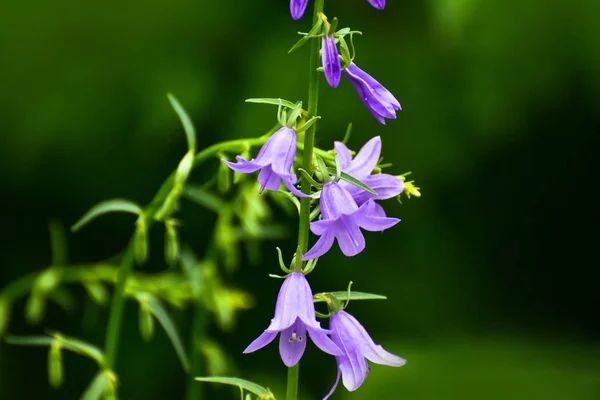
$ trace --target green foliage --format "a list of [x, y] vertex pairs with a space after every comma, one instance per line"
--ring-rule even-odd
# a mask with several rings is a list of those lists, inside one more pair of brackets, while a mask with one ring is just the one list
[[271, 392], [267, 389], [257, 384], [243, 379], [230, 377], [195, 377], [196, 381], [205, 382], [217, 383], [235, 386], [239, 387], [242, 390], [246, 390], [258, 396], [261, 400], [263, 399], [267, 400], [268, 399], [275, 400], [275, 398]]
[[71, 231], [76, 232], [96, 218], [104, 214], [114, 212], [123, 212], [141, 215], [142, 211], [141, 207], [131, 201], [123, 199], [113, 199], [111, 200], [107, 200], [100, 203], [91, 208], [85, 215], [71, 227]]
[[338, 300], [342, 301], [349, 300], [385, 300], [388, 298], [385, 296], [368, 293], [352, 291], [348, 297], [348, 291], [340, 291], [336, 292], [320, 293], [314, 295], [314, 302], [317, 303], [328, 301], [326, 299], [326, 295], [331, 295], [335, 296]]

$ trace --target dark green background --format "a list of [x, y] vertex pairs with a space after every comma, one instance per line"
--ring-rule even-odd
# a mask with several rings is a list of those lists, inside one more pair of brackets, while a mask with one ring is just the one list
[[[366, 111], [348, 81], [335, 90], [322, 84], [318, 145], [326, 149], [342, 137], [347, 122], [355, 123], [350, 147], [358, 148], [372, 136], [382, 135], [385, 160], [393, 163], [396, 174], [411, 170], [423, 192], [422, 199], [386, 203], [387, 212], [403, 219], [397, 227], [382, 234], [367, 234], [367, 250], [355, 258], [344, 258], [336, 247], [310, 276], [314, 291], [341, 290], [353, 279], [355, 289], [389, 295], [387, 302], [353, 303], [348, 310], [365, 324], [377, 342], [409, 360], [403, 369], [376, 367], [353, 399], [600, 399], [600, 339], [597, 260], [598, 219], [596, 191], [600, 117], [600, 2], [594, 0], [500, 1], [464, 0], [391, 1], [383, 12], [371, 8], [365, 0], [327, 0], [326, 14], [365, 34], [357, 39], [357, 63], [392, 91], [404, 107], [397, 119], [382, 127]], [[164, 93], [171, 90], [194, 118], [201, 148], [221, 140], [261, 135], [275, 123], [274, 107], [244, 104], [247, 97], [278, 97], [306, 101], [307, 47], [288, 56], [296, 32], [309, 30], [309, 18], [291, 21], [286, 0], [218, 1], [195, 0], [147, 1], [4, 0], [0, 4], [0, 166], [2, 238], [0, 244], [0, 285], [48, 265], [50, 258], [47, 225], [52, 218], [70, 225], [96, 201], [121, 196], [145, 204], [185, 152], [185, 137]], [[234, 333], [212, 332], [234, 357], [242, 377], [253, 379], [281, 394], [286, 374], [274, 344], [258, 353], [242, 357], [241, 351], [269, 323], [279, 282], [266, 277], [277, 272], [275, 245], [292, 251], [296, 225], [291, 226], [288, 242], [264, 242], [262, 266], [244, 266], [226, 279], [256, 294], [257, 308], [243, 314]], [[122, 399], [176, 399], [182, 396], [185, 377], [163, 332], [148, 345], [140, 340], [135, 307], [128, 308], [119, 365]], [[67, 383], [56, 392], [47, 385], [45, 350], [0, 346], [0, 399], [75, 399], [95, 373], [93, 363], [71, 355], [66, 356]], [[69, 236], [71, 260], [84, 263], [109, 257], [124, 248], [133, 227], [129, 218], [115, 215]], [[81, 329], [82, 311], [70, 316], [51, 306], [42, 328], [25, 325], [22, 301], [15, 308], [10, 333], [40, 333], [46, 326], [102, 345], [105, 314], [91, 331]], [[321, 398], [335, 379], [334, 360], [309, 347], [301, 367], [301, 391], [304, 399]], [[201, 229], [183, 229], [183, 238], [202, 249], [213, 222], [207, 211], [191, 206], [185, 218]], [[149, 269], [163, 269], [159, 230]], [[209, 398], [230, 398], [227, 390], [209, 392]], [[180, 314], [182, 331], [187, 333], [189, 314]]]

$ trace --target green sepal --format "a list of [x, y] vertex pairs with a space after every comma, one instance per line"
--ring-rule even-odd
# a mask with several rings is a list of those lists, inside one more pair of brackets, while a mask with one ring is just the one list
[[275, 400], [275, 398], [269, 389], [263, 387], [255, 383], [243, 379], [231, 377], [195, 377], [194, 379], [201, 382], [205, 382], [218, 383], [235, 386], [248, 391], [258, 396], [262, 399], [271, 399]]
[[92, 300], [99, 305], [107, 305], [109, 298], [109, 294], [107, 290], [103, 284], [97, 281], [83, 281], [82, 284]]
[[138, 311], [138, 320], [140, 333], [144, 341], [149, 342], [153, 338], [155, 330], [155, 323], [154, 318], [147, 308], [146, 304], [140, 303]]
[[342, 140], [342, 143], [347, 145], [350, 139], [353, 125], [351, 121], [350, 123], [349, 123], [344, 136]]
[[349, 48], [344, 38], [342, 37], [341, 36], [339, 41], [340, 47], [340, 54], [342, 61], [343, 65], [342, 67], [344, 68], [349, 65], [352, 61], [352, 57], [351, 57]]
[[194, 156], [194, 152], [190, 149], [185, 155], [180, 162], [177, 168], [175, 176], [175, 185], [183, 185], [186, 181], [192, 169], [193, 165]]
[[249, 98], [244, 101], [248, 103], [267, 104], [286, 107], [287, 108], [292, 109], [292, 110], [296, 108], [296, 104], [287, 100], [276, 98]]
[[309, 39], [318, 37], [318, 33], [320, 33], [323, 23], [323, 19], [319, 18], [316, 23], [308, 33], [306, 34], [297, 42], [294, 45], [288, 52], [289, 53], [290, 53], [296, 50], [304, 45]]
[[48, 376], [49, 382], [51, 387], [55, 389], [59, 388], [63, 382], [63, 368], [61, 346], [61, 342], [54, 340], [50, 345], [48, 356]]
[[110, 200], [107, 200], [97, 204], [93, 207], [71, 227], [71, 231], [76, 232], [91, 221], [101, 215], [112, 212], [123, 212], [132, 213], [138, 215], [142, 214], [142, 210], [140, 206], [131, 201], [124, 199], [114, 199]]
[[146, 220], [144, 216], [140, 215], [136, 224], [136, 228], [134, 236], [134, 248], [135, 260], [138, 265], [143, 265], [146, 261], [148, 257], [149, 251], [148, 241], [147, 234], [148, 232]]
[[[340, 179], [341, 179], [368, 192], [372, 194], [377, 195], [377, 192], [357, 179], [349, 175], [344, 172], [340, 172]], [[330, 173], [335, 175], [337, 172], [336, 168], [331, 168], [331, 167], [327, 169]]]
[[178, 115], [181, 121], [184, 128], [188, 145], [188, 150], [193, 154], [196, 148], [196, 132], [193, 124], [189, 116], [185, 110], [180, 104], [173, 94], [169, 93], [168, 92], [167, 96], [173, 108]]
[[165, 222], [165, 246], [164, 255], [167, 265], [174, 267], [179, 259], [180, 250], [179, 243], [178, 233], [177, 228], [177, 221], [171, 219]]
[[217, 173], [217, 188], [222, 194], [226, 194], [230, 190], [232, 182], [232, 171], [224, 162], [220, 162]]
[[331, 295], [341, 301], [350, 300], [384, 300], [388, 298], [385, 296], [375, 294], [360, 292], [352, 291], [348, 299], [348, 291], [338, 291], [336, 292], [328, 292], [315, 294], [313, 297], [314, 303], [327, 302], [323, 296]]

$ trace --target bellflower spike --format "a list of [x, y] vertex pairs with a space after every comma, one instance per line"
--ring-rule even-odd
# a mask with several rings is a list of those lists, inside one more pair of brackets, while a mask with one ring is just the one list
[[335, 238], [343, 254], [347, 256], [353, 256], [361, 252], [366, 246], [364, 237], [360, 228], [370, 231], [382, 231], [391, 227], [398, 223], [399, 219], [385, 217], [381, 208], [371, 200], [366, 202], [359, 207], [348, 191], [339, 183], [331, 181], [323, 186], [320, 198], [320, 205], [322, 220], [311, 222], [310, 227], [312, 232], [320, 237], [315, 244], [301, 259], [305, 261], [319, 257], [326, 253], [332, 246]]
[[391, 353], [385, 350], [379, 345], [375, 344], [363, 326], [350, 314], [342, 310], [332, 315], [330, 319], [330, 327], [332, 331], [331, 338], [343, 351], [342, 356], [336, 356], [338, 368], [338, 375], [334, 386], [331, 391], [324, 399], [328, 399], [335, 391], [341, 375], [343, 383], [347, 390], [353, 391], [359, 388], [366, 378], [369, 371], [367, 360], [377, 364], [398, 367], [405, 365], [406, 360]]
[[243, 173], [252, 173], [260, 169], [258, 180], [261, 185], [260, 190], [261, 194], [265, 188], [274, 191], [278, 190], [282, 181], [287, 189], [298, 197], [308, 197], [294, 186], [297, 181], [297, 177], [290, 172], [296, 153], [296, 134], [293, 129], [286, 127], [282, 127], [267, 140], [260, 150], [256, 158], [249, 161], [240, 156], [236, 157], [238, 163], [230, 162], [226, 160], [222, 160], [228, 167], [235, 171]]
[[376, 167], [380, 157], [382, 144], [379, 136], [368, 141], [361, 149], [353, 160], [350, 150], [341, 142], [335, 142], [334, 147], [342, 171], [357, 179], [374, 190], [378, 194], [375, 195], [363, 190], [356, 186], [344, 181], [339, 182], [352, 196], [359, 207], [370, 199], [377, 200], [383, 200], [398, 196], [404, 189], [405, 185], [401, 180], [394, 176], [387, 174], [377, 174], [371, 175], [371, 173]]
[[304, 14], [307, 7], [308, 0], [291, 0], [290, 3], [290, 12], [293, 19], [296, 20], [300, 19]]
[[353, 63], [350, 63], [343, 71], [344, 74], [350, 81], [356, 89], [365, 106], [380, 123], [385, 124], [385, 118], [392, 119], [396, 119], [396, 110], [401, 110], [401, 106], [397, 99], [386, 89], [378, 82], [368, 74], [362, 70]]
[[254, 352], [272, 342], [276, 336], [280, 333], [279, 351], [284, 364], [288, 367], [296, 365], [301, 358], [306, 348], [307, 331], [315, 345], [323, 351], [332, 355], [339, 356], [343, 354], [339, 347], [326, 335], [331, 332], [323, 329], [317, 321], [315, 312], [312, 292], [308, 282], [302, 272], [292, 272], [286, 278], [282, 285], [278, 295], [275, 311], [275, 315], [267, 329], [245, 349], [244, 353]]
[[333, 35], [328, 34], [323, 36], [321, 49], [322, 53], [322, 64], [325, 76], [327, 81], [331, 87], [335, 88], [339, 85], [341, 78], [341, 67], [340, 60], [334, 37]]
[[386, 1], [384, 0], [368, 0], [369, 2], [374, 8], [379, 9], [384, 9]]

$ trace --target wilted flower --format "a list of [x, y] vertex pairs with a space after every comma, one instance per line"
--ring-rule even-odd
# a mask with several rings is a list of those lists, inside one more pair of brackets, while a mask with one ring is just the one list
[[391, 227], [398, 223], [399, 219], [385, 217], [382, 208], [370, 200], [358, 207], [351, 195], [341, 184], [333, 181], [325, 184], [321, 192], [320, 205], [322, 220], [311, 222], [310, 228], [312, 232], [320, 237], [312, 248], [301, 259], [305, 261], [319, 257], [326, 253], [332, 246], [335, 238], [343, 254], [347, 256], [353, 256], [361, 252], [365, 247], [365, 240], [360, 228], [370, 231], [382, 231]]
[[341, 349], [326, 335], [331, 332], [323, 329], [316, 319], [312, 292], [308, 282], [302, 272], [293, 272], [288, 275], [282, 285], [278, 295], [274, 317], [266, 330], [245, 349], [244, 353], [254, 352], [270, 343], [280, 333], [280, 340], [279, 347], [281, 358], [286, 366], [291, 367], [298, 363], [306, 348], [307, 330], [314, 344], [325, 352], [332, 355], [342, 355]]
[[291, 15], [294, 20], [297, 20], [301, 18], [304, 14], [307, 6], [308, 0], [291, 0], [290, 3], [290, 9]]
[[335, 142], [334, 148], [342, 171], [351, 176], [357, 179], [374, 190], [378, 194], [375, 195], [345, 181], [340, 181], [340, 184], [351, 194], [358, 206], [360, 206], [370, 199], [377, 200], [382, 200], [391, 198], [399, 195], [404, 189], [405, 185], [403, 181], [392, 175], [386, 174], [377, 174], [371, 175], [379, 160], [381, 152], [381, 138], [378, 136], [366, 142], [353, 160], [350, 150], [341, 142]]
[[369, 371], [367, 360], [377, 364], [398, 367], [405, 365], [406, 360], [393, 354], [388, 352], [379, 345], [375, 344], [363, 326], [350, 314], [342, 310], [332, 315], [330, 319], [330, 327], [332, 331], [331, 338], [340, 348], [344, 353], [340, 356], [336, 356], [338, 368], [338, 373], [335, 384], [331, 391], [324, 399], [328, 399], [333, 393], [339, 381], [341, 375], [344, 386], [350, 391], [354, 391], [360, 387], [366, 378]]
[[334, 36], [329, 34], [323, 36], [321, 49], [322, 55], [322, 64], [325, 76], [327, 81], [331, 87], [335, 88], [338, 86], [341, 79], [341, 66], [336, 45]]
[[239, 163], [234, 163], [223, 159], [222, 161], [228, 166], [235, 171], [243, 173], [252, 173], [260, 169], [258, 181], [261, 185], [260, 190], [261, 194], [265, 188], [275, 191], [279, 190], [280, 184], [282, 180], [286, 188], [299, 197], [307, 197], [294, 186], [297, 181], [296, 175], [290, 173], [296, 153], [296, 134], [294, 130], [284, 126], [277, 131], [267, 140], [258, 153], [257, 157], [249, 161], [240, 156], [235, 157]]
[[385, 6], [386, 1], [384, 0], [368, 0], [369, 2], [374, 8], [379, 9], [383, 9]]
[[385, 118], [392, 119], [396, 119], [396, 111], [401, 109], [399, 102], [392, 94], [373, 78], [354, 64], [350, 63], [343, 71], [344, 75], [349, 79], [356, 89], [361, 99], [367, 108], [380, 123], [385, 124]]

